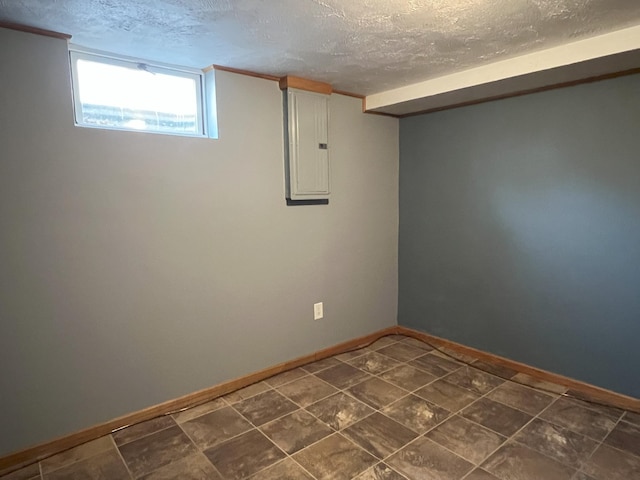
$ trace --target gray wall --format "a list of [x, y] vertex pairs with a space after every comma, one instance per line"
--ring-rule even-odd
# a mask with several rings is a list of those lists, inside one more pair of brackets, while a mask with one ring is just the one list
[[[398, 120], [362, 114], [360, 100], [337, 95], [331, 98], [332, 197], [329, 206], [286, 207], [284, 197], [282, 102], [277, 83], [223, 72], [217, 74], [220, 140], [198, 139], [74, 127], [66, 45], [63, 41], [0, 29], [0, 382], [0, 451], [1, 455], [333, 345], [396, 324], [397, 312]], [[324, 301], [325, 320], [313, 322], [313, 302]]]
[[636, 397], [640, 397], [640, 121], [640, 76], [636, 75], [404, 119], [400, 127], [400, 195], [399, 324], [427, 332]]

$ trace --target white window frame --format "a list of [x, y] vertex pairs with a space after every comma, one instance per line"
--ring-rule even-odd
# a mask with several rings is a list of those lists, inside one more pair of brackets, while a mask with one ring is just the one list
[[[206, 119], [212, 114], [206, 110], [205, 99], [205, 87], [204, 72], [200, 70], [158, 63], [132, 57], [120, 56], [114, 54], [86, 49], [70, 45], [69, 52], [72, 81], [72, 93], [74, 105], [74, 113], [75, 125], [82, 127], [144, 133], [196, 137], [209, 137]], [[142, 64], [146, 71], [195, 80], [196, 90], [197, 112], [196, 117], [197, 133], [146, 130], [140, 130], [133, 128], [105, 126], [98, 126], [82, 122], [82, 105], [79, 96], [79, 83], [77, 65], [77, 60], [84, 60], [128, 68], [137, 67]], [[215, 135], [217, 129], [214, 124], [213, 129]], [[213, 103], [211, 108], [215, 108]]]

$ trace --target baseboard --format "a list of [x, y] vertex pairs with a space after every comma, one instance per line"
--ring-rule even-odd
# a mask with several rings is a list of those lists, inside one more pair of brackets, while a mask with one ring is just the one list
[[405, 327], [399, 326], [397, 330], [399, 334], [406, 335], [436, 346], [448, 348], [453, 351], [473, 357], [488, 363], [509, 368], [518, 372], [527, 374], [538, 379], [561, 385], [589, 399], [634, 412], [640, 412], [640, 399], [634, 398], [561, 375], [550, 372], [474, 348]]
[[439, 347], [443, 347], [488, 363], [509, 368], [518, 372], [525, 373], [538, 379], [562, 385], [591, 399], [627, 410], [640, 412], [640, 400], [567, 377], [537, 368], [493, 354], [425, 333], [401, 326], [392, 326], [365, 336], [350, 340], [305, 356], [273, 366], [257, 372], [213, 386], [109, 421], [5, 456], [0, 458], [0, 477], [6, 474], [35, 462], [108, 434], [117, 429], [209, 401], [288, 370], [319, 360], [367, 345], [386, 335], [397, 334], [406, 335]]
[[92, 440], [109, 434], [114, 430], [209, 401], [288, 370], [369, 344], [384, 336], [397, 333], [398, 327], [392, 326], [368, 335], [341, 343], [302, 357], [276, 365], [254, 373], [201, 390], [112, 420], [8, 455], [0, 458], [0, 476]]

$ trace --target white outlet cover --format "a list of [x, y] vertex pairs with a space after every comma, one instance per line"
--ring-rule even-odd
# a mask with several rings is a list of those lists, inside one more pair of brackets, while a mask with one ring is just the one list
[[323, 318], [323, 303], [321, 302], [319, 303], [315, 303], [314, 306], [314, 320], [318, 320]]

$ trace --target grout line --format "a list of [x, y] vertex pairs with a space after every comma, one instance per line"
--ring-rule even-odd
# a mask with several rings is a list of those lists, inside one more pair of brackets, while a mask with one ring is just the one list
[[[46, 475], [49, 475], [60, 470], [84, 461], [91, 459], [108, 451], [108, 448], [94, 453], [84, 458], [79, 458], [57, 467], [47, 472], [46, 471]], [[67, 450], [72, 450], [77, 449], [87, 444], [102, 438], [108, 435], [104, 435], [96, 439], [88, 441]], [[38, 462], [41, 475], [44, 479], [45, 474], [42, 465], [42, 461]], [[108, 434], [114, 444], [113, 439], [110, 434]], [[61, 454], [57, 454], [48, 458], [52, 458], [55, 456]], [[27, 465], [21, 468], [25, 468], [31, 465]]]
[[[603, 439], [599, 439], [583, 433], [575, 431], [573, 428], [567, 426], [560, 423], [556, 420], [539, 417], [543, 413], [553, 405], [565, 397], [560, 396], [539, 413], [536, 417], [541, 419], [539, 420], [545, 421], [559, 427], [565, 428], [569, 430], [574, 433], [581, 435], [587, 438], [597, 442], [601, 442], [608, 436], [610, 432], [608, 432]], [[615, 424], [611, 431], [614, 429], [618, 422], [614, 422]], [[605, 416], [598, 412], [594, 412], [601, 416]], [[608, 419], [613, 420], [609, 416]], [[576, 406], [580, 407], [579, 405]]]
[[[283, 461], [288, 458], [290, 458], [289, 454], [283, 449], [273, 441], [263, 432], [258, 428], [255, 429], [264, 437], [264, 438], [278, 449], [284, 454], [284, 458], [281, 460]], [[276, 464], [274, 463], [253, 473], [249, 478], [251, 478], [251, 476], [255, 476], [259, 473], [262, 472], [267, 469]], [[275, 462], [278, 463], [280, 462]]]
[[[337, 391], [330, 394], [317, 400], [308, 406], [312, 405], [340, 392], [344, 392], [344, 390], [332, 385], [315, 374], [333, 367], [331, 366], [317, 371], [312, 373], [304, 369], [304, 365], [299, 367], [305, 374], [303, 376], [277, 386], [273, 386], [266, 381], [268, 378], [255, 383], [263, 383], [267, 387], [264, 391], [256, 393], [255, 395], [251, 395], [236, 402], [229, 401], [226, 397], [235, 392], [231, 392], [223, 396], [218, 397], [210, 400], [201, 404], [191, 406], [187, 408], [182, 409], [175, 412], [170, 412], [164, 415], [155, 418], [158, 418], [164, 416], [169, 416], [174, 423], [174, 424], [178, 426], [182, 432], [186, 435], [189, 440], [194, 446], [198, 452], [204, 454], [204, 449], [202, 449], [197, 445], [195, 441], [182, 426], [182, 423], [187, 423], [185, 422], [178, 423], [173, 415], [186, 411], [190, 409], [195, 408], [215, 400], [220, 399], [228, 406], [234, 410], [240, 417], [246, 420], [253, 428], [245, 431], [216, 444], [208, 448], [213, 448], [224, 443], [234, 439], [252, 430], [253, 429], [257, 430], [274, 445], [286, 455], [286, 458], [292, 458], [295, 462], [295, 460], [274, 442], [270, 439], [266, 435], [261, 429], [263, 426], [281, 419], [286, 416], [291, 414], [297, 411], [302, 410], [315, 418], [324, 425], [327, 424], [321, 420], [314, 415], [292, 399], [280, 392], [278, 388], [293, 382], [312, 375], [317, 379], [337, 390]], [[269, 391], [274, 391], [298, 407], [298, 409], [291, 412], [286, 413], [263, 424], [258, 426], [250, 420], [234, 406], [246, 400], [248, 400]], [[326, 358], [333, 358], [341, 363], [349, 365], [370, 375], [361, 381], [347, 387], [345, 388], [350, 388], [355, 386], [369, 379], [377, 377], [377, 375], [371, 373], [361, 369], [353, 365], [351, 365], [347, 362], [336, 358], [337, 355]], [[149, 436], [167, 429], [173, 427], [173, 425], [154, 431], [135, 439], [128, 442], [122, 444], [121, 446], [127, 445], [127, 444], [140, 439], [145, 438]], [[118, 445], [115, 445], [115, 440], [111, 437], [113, 445], [114, 444], [119, 455], [122, 459], [129, 473], [133, 477], [126, 463], [120, 452]], [[326, 425], [335, 432], [309, 445], [304, 448], [307, 448], [332, 435], [340, 432], [329, 425]], [[224, 405], [219, 408], [202, 414], [187, 421], [191, 421], [201, 417], [209, 413], [225, 408]], [[384, 371], [385, 372], [394, 368], [395, 368], [401, 364], [398, 364]], [[363, 349], [368, 347], [369, 345], [362, 347], [353, 350], [358, 350]], [[400, 342], [393, 342], [384, 346], [392, 345]], [[122, 428], [123, 429], [133, 426], [134, 425], [130, 425]], [[280, 375], [287, 372], [282, 372], [277, 375]], [[371, 352], [364, 352], [363, 355], [366, 354]], [[305, 471], [307, 470], [300, 465]], [[358, 444], [358, 448], [361, 448]], [[342, 436], [343, 438], [347, 437]], [[346, 439], [350, 441], [352, 440]]]
[[288, 455], [288, 458], [301, 468], [302, 468], [302, 470], [310, 475], [312, 479], [317, 480], [319, 480], [316, 476], [311, 473], [311, 472], [295, 459], [290, 455]]
[[[561, 395], [560, 395], [536, 415], [524, 426], [510, 437], [505, 444], [511, 441], [523, 447], [534, 451], [560, 464], [575, 470], [572, 478], [579, 472], [581, 471], [584, 465], [592, 456], [599, 447], [604, 444], [604, 441], [615, 428], [615, 425], [608, 434], [600, 441], [564, 426], [550, 420], [541, 417], [542, 414], [562, 398], [565, 398]], [[596, 445], [592, 451], [586, 456], [584, 461], [580, 461], [580, 466], [576, 468], [576, 467], [558, 459], [545, 454], [518, 441], [515, 437], [531, 423], [537, 419], [565, 429], [573, 433], [596, 442]], [[595, 412], [601, 414], [600, 412]]]
[[[483, 394], [476, 392], [472, 392], [480, 396], [465, 406], [454, 412], [442, 422], [427, 431], [423, 436], [461, 458], [469, 463], [473, 464], [475, 467], [462, 478], [466, 478], [476, 468], [481, 468], [481, 465], [497, 451], [512, 440], [530, 423], [537, 417], [518, 409], [513, 408], [532, 417], [523, 426], [511, 435], [507, 436], [475, 421], [461, 415], [462, 412], [476, 403], [485, 398], [494, 401], [487, 396], [507, 381], [506, 381]], [[501, 444], [488, 454], [478, 463], [473, 462], [462, 457], [458, 454], [450, 450], [445, 446], [426, 437], [427, 434], [437, 428], [443, 423], [456, 416], [461, 418], [498, 435], [505, 440]], [[540, 413], [550, 406], [554, 402], [550, 402]], [[501, 402], [496, 402], [507, 407], [514, 408]], [[456, 386], [464, 389], [464, 387], [457, 385]]]
[[[373, 413], [368, 415], [346, 427], [341, 431], [343, 431], [361, 421], [362, 421], [376, 413], [382, 415], [392, 421], [393, 421], [417, 434], [416, 438], [398, 448], [398, 449], [394, 451], [380, 460], [380, 463], [384, 462], [392, 456], [416, 441], [420, 438], [429, 438], [425, 436], [427, 433], [441, 425], [454, 415], [453, 412], [449, 415], [440, 422], [433, 426], [423, 433], [417, 432], [387, 415], [381, 410], [388, 407], [403, 399], [413, 395], [413, 392], [419, 390], [425, 386], [428, 385], [453, 373], [460, 369], [457, 369], [451, 372], [447, 373], [440, 377], [438, 377], [432, 373], [424, 370], [422, 370], [416, 367], [420, 371], [426, 373], [437, 378], [428, 383], [411, 391], [408, 390], [399, 386], [396, 386], [407, 393], [407, 394], [394, 401], [389, 404], [384, 406], [380, 409], [370, 405], [357, 398], [351, 394], [350, 396], [355, 399], [373, 409]], [[445, 410], [445, 411], [450, 412], [449, 410], [435, 403], [422, 398], [416, 395], [416, 397], [432, 405], [436, 406]], [[431, 441], [451, 452], [451, 453], [468, 462], [467, 460], [461, 457], [457, 454], [449, 450], [445, 447], [429, 439]], [[384, 381], [386, 380], [379, 378], [379, 375], [374, 375], [374, 377]], [[351, 393], [346, 390], [342, 392], [348, 395]], [[365, 451], [376, 458], [379, 458], [366, 450]], [[347, 437], [353, 444], [355, 442]], [[420, 355], [417, 359], [426, 355]], [[404, 362], [405, 365], [411, 366]], [[352, 386], [347, 388], [354, 388]], [[428, 355], [431, 352], [427, 352]]]
[[[577, 469], [573, 476], [580, 472], [585, 463], [589, 461], [597, 449], [603, 444], [604, 440], [609, 434], [610, 432], [601, 440], [599, 441], [593, 438], [583, 434], [575, 431], [565, 426], [558, 424], [554, 422], [541, 417], [542, 414], [554, 404], [564, 397], [560, 396], [554, 401], [549, 404], [549, 406], [539, 413], [536, 418], [542, 421], [545, 421], [553, 425], [559, 426], [568, 430], [574, 433], [581, 435], [586, 438], [595, 441], [596, 445], [590, 453], [586, 455], [584, 461], [580, 461], [580, 465]], [[615, 428], [615, 424], [614, 426], [611, 431]]]
[[[291, 455], [291, 458], [299, 464], [293, 456], [298, 454], [310, 448], [320, 442], [330, 438], [334, 436], [340, 436], [344, 440], [353, 445], [358, 449], [361, 450], [372, 457], [378, 462], [380, 461], [377, 456], [372, 454], [349, 438], [343, 435], [341, 431], [334, 431], [334, 432], [315, 442], [297, 451]], [[369, 466], [368, 468], [356, 474], [359, 475], [370, 468]], [[375, 466], [377, 464], [371, 466]]]
[[[623, 419], [619, 419], [611, 430], [610, 430], [597, 447], [598, 448], [603, 445], [607, 447], [632, 456], [640, 459], [640, 455], [637, 455], [633, 453], [614, 446], [607, 443], [606, 442], [606, 441], [611, 434], [618, 426], [622, 420]], [[591, 455], [593, 455], [594, 454], [596, 449], [595, 448]]]
[[[288, 459], [292, 461], [315, 479], [316, 477], [293, 458], [293, 456], [335, 435], [339, 436], [376, 459], [377, 463], [357, 474], [357, 476], [379, 465], [386, 465], [386, 460], [422, 438], [450, 452], [474, 467], [460, 479], [462, 480], [466, 478], [477, 469], [501, 448], [510, 443], [514, 443], [543, 455], [543, 456], [575, 470], [576, 468], [525, 445], [514, 439], [536, 419], [550, 423], [596, 442], [596, 445], [589, 455], [585, 456], [585, 460], [580, 462], [580, 467], [573, 473], [572, 478], [580, 472], [585, 464], [589, 461], [595, 452], [603, 445], [636, 458], [635, 454], [604, 443], [627, 415], [627, 410], [616, 408], [622, 411], [617, 420], [601, 410], [596, 410], [598, 403], [575, 397], [585, 403], [581, 405], [573, 401], [574, 397], [565, 393], [561, 394], [527, 384], [486, 371], [470, 362], [454, 357], [450, 354], [428, 343], [417, 340], [429, 346], [430, 350], [408, 360], [402, 361], [378, 351], [394, 345], [401, 345], [414, 346], [410, 343], [404, 342], [403, 339], [412, 337], [403, 336], [400, 340], [395, 339], [389, 343], [363, 353], [348, 360], [342, 360], [336, 357], [350, 352], [369, 348], [380, 339], [349, 351], [306, 364], [311, 365], [319, 361], [334, 359], [340, 363], [326, 367], [314, 372], [306, 370], [305, 365], [295, 368], [301, 370], [304, 375], [274, 387], [267, 382], [268, 378], [256, 383], [262, 383], [267, 387], [265, 390], [232, 403], [225, 398], [238, 390], [202, 403], [185, 408], [176, 412], [171, 412], [157, 417], [169, 415], [174, 424], [179, 426], [181, 430], [195, 447], [197, 452], [202, 455], [210, 462], [204, 453], [204, 449], [201, 449], [183, 428], [182, 424], [187, 422], [178, 423], [173, 415], [189, 410], [219, 399], [224, 403], [221, 407], [188, 420], [188, 422], [224, 408], [229, 407], [249, 424], [252, 428], [216, 444], [210, 448], [214, 448], [249, 432], [253, 429], [257, 430], [285, 455], [283, 459], [253, 473], [251, 478], [265, 470], [281, 463]], [[488, 454], [477, 464], [463, 457], [425, 435], [457, 416], [490, 431], [505, 439], [499, 446]], [[417, 434], [416, 438], [405, 444], [380, 460], [377, 455], [372, 454], [352, 440], [344, 435], [344, 431], [359, 422], [368, 418], [376, 412], [412, 431]], [[290, 455], [269, 438], [262, 429], [266, 425], [279, 420], [296, 412], [303, 412], [313, 417], [333, 432], [295, 452]], [[573, 404], [615, 421], [614, 425], [601, 440], [597, 440], [558, 423], [541, 417], [545, 412], [558, 402], [562, 398], [566, 398]], [[530, 420], [508, 437], [474, 421], [462, 416], [461, 413], [484, 398], [531, 416]], [[413, 395], [430, 404], [450, 412], [448, 416], [440, 422], [431, 427], [423, 433], [417, 432], [382, 412], [382, 411]], [[332, 427], [310, 412], [308, 408], [335, 395], [341, 393], [365, 405], [372, 410], [372, 413], [352, 422], [341, 429]], [[240, 403], [272, 390], [282, 396], [299, 409], [284, 414], [258, 426], [242, 414], [235, 406]], [[508, 385], [508, 382], [551, 396], [553, 400], [535, 415], [487, 396], [503, 385]], [[455, 411], [451, 411], [435, 402], [416, 395], [417, 391], [441, 380], [478, 396], [479, 397]], [[392, 402], [379, 408], [370, 405], [354, 396], [349, 390], [361, 384], [375, 378], [390, 384], [407, 393]], [[312, 376], [335, 389], [336, 391], [316, 400], [304, 407], [280, 391], [279, 388], [310, 376]], [[445, 380], [463, 368], [476, 370], [504, 381], [483, 394], [452, 382]], [[406, 388], [381, 377], [385, 374], [404, 365], [435, 377], [433, 380], [412, 390]], [[348, 365], [368, 375], [365, 378], [353, 384], [346, 385], [342, 388], [336, 386], [319, 377], [317, 374], [341, 364]], [[373, 373], [350, 363], [370, 353], [376, 353], [392, 360], [397, 364], [378, 373]], [[440, 376], [436, 375], [432, 372], [410, 362], [430, 355], [447, 360], [457, 363], [459, 367]], [[135, 441], [165, 430], [174, 426], [172, 425], [147, 434], [119, 446], [115, 444], [115, 439], [110, 435], [111, 442], [115, 447], [131, 478], [133, 477], [120, 451], [120, 447]], [[44, 478], [42, 463], [38, 462], [40, 477]], [[287, 372], [282, 372], [269, 378], [272, 378]], [[214, 471], [218, 471], [214, 464]], [[438, 351], [441, 355], [434, 353]]]
[[130, 469], [121, 452], [119, 448], [114, 439], [112, 434], [109, 435], [109, 436], [111, 440], [112, 444], [116, 451], [131, 479], [134, 479], [134, 476]]
[[[348, 360], [343, 360], [336, 358], [339, 354], [329, 358], [333, 358], [341, 362], [368, 374], [370, 376], [358, 382], [341, 388], [331, 384], [318, 376], [317, 374], [331, 367], [312, 372], [303, 369], [308, 375], [312, 375], [327, 384], [337, 389], [337, 391], [313, 402], [305, 407], [303, 407], [285, 395], [278, 391], [278, 388], [286, 384], [283, 384], [272, 388], [285, 397], [305, 412], [315, 418], [323, 424], [328, 426], [334, 432], [290, 455], [284, 452], [287, 457], [292, 459], [297, 464], [306, 471], [292, 456], [299, 453], [321, 441], [326, 439], [334, 435], [339, 435], [360, 449], [371, 455], [368, 451], [343, 434], [344, 430], [365, 419], [377, 412], [385, 417], [406, 427], [406, 426], [382, 412], [383, 409], [390, 407], [404, 399], [414, 394], [419, 390], [439, 380], [446, 381], [457, 387], [465, 390], [479, 396], [471, 402], [455, 411], [451, 411], [449, 415], [442, 421], [430, 428], [424, 433], [417, 432], [410, 428], [408, 428], [419, 435], [416, 438], [409, 442], [403, 445], [398, 449], [380, 460], [374, 465], [365, 470], [366, 471], [378, 465], [386, 464], [386, 460], [408, 446], [415, 442], [420, 438], [425, 438], [474, 466], [463, 478], [468, 477], [472, 472], [478, 468], [489, 458], [505, 445], [511, 442], [515, 442], [525, 448], [530, 448], [515, 441], [515, 437], [537, 418], [543, 420], [540, 416], [561, 398], [568, 396], [554, 392], [548, 391], [544, 389], [525, 384], [487, 372], [460, 359], [454, 358], [454, 361], [461, 365], [456, 369], [439, 376], [434, 375], [433, 372], [426, 370], [417, 365], [411, 365], [410, 362], [439, 350], [434, 348], [433, 350], [425, 352], [425, 354], [420, 355], [405, 361], [399, 360], [373, 349], [373, 353], [378, 353], [399, 363], [385, 370], [378, 373], [371, 372], [350, 363], [370, 352], [365, 352], [361, 355]], [[494, 431], [493, 430], [472, 420], [461, 416], [462, 411], [468, 408], [475, 403], [484, 398], [490, 399], [487, 396], [501, 386], [507, 384], [507, 381], [536, 391], [551, 395], [552, 401], [535, 415], [508, 404], [492, 399], [491, 400], [505, 406], [525, 414], [531, 416], [530, 420], [510, 436], [506, 437], [499, 432], [494, 432], [504, 440], [498, 447], [487, 455], [477, 464], [462, 457], [461, 456], [427, 437], [427, 433], [437, 428], [444, 423], [457, 415], [464, 419], [490, 431]], [[354, 399], [372, 409], [372, 413], [343, 427], [342, 429], [336, 429], [324, 422], [307, 410], [307, 408], [319, 402], [339, 393], [346, 395]], [[379, 380], [387, 382], [407, 393], [389, 404], [379, 408], [370, 405], [355, 397], [348, 390], [373, 378], [378, 378]], [[472, 368], [496, 378], [504, 381], [483, 394], [479, 392], [471, 390], [463, 386], [450, 382], [446, 379], [455, 373], [460, 371], [461, 368]], [[432, 381], [425, 384], [414, 389], [410, 390], [387, 380], [380, 376], [402, 366], [406, 366], [411, 367], [435, 377]], [[605, 440], [625, 416], [624, 410], [617, 420], [616, 424], [602, 440], [596, 446], [593, 452], [586, 458], [589, 459], [600, 445], [604, 444]], [[434, 405], [447, 411], [449, 410], [436, 403], [415, 395], [419, 398], [432, 405]], [[392, 345], [405, 343], [401, 341], [396, 341], [380, 347], [378, 350]], [[287, 414], [273, 420], [269, 423], [276, 421], [284, 416], [289, 415]], [[574, 466], [559, 462], [560, 463], [574, 469]], [[603, 414], [603, 412], [599, 412], [594, 409], [589, 409], [596, 413]], [[547, 458], [557, 461], [556, 459], [543, 454]], [[306, 377], [306, 375], [292, 381], [292, 382]], [[584, 462], [581, 462], [581, 467], [575, 471], [580, 471]], [[440, 352], [445, 354], [450, 358], [452, 357], [445, 352]], [[266, 436], [259, 427], [254, 427], [259, 430]], [[372, 456], [377, 459], [377, 454]], [[564, 428], [567, 427], [559, 425]]]

